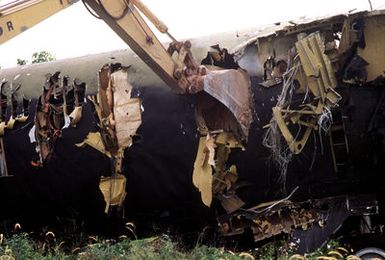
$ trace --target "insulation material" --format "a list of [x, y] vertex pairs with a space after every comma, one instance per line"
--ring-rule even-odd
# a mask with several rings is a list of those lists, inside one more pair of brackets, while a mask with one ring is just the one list
[[120, 174], [115, 174], [114, 176], [110, 177], [104, 177], [102, 176], [100, 180], [99, 187], [103, 195], [105, 202], [106, 202], [105, 213], [108, 213], [110, 206], [122, 206], [123, 203], [125, 199], [126, 195], [125, 187], [126, 187], [126, 177]]
[[138, 128], [141, 124], [141, 104], [139, 98], [131, 98], [131, 94], [132, 86], [128, 81], [128, 76], [127, 69], [124, 68], [115, 72], [111, 74], [111, 79], [113, 94], [113, 110], [115, 122], [115, 129], [119, 148], [125, 148], [130, 146], [132, 142], [132, 137], [136, 132]]

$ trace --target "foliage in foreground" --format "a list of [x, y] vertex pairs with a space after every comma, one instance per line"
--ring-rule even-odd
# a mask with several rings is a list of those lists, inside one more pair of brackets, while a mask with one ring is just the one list
[[100, 241], [96, 238], [94, 243], [86, 245], [82, 248], [76, 248], [69, 252], [65, 252], [61, 248], [62, 243], [50, 245], [49, 241], [42, 242], [42, 241], [37, 242], [33, 240], [26, 233], [22, 233], [11, 236], [13, 237], [3, 240], [0, 249], [0, 260], [25, 259], [78, 259], [82, 260], [111, 259], [204, 259], [229, 259], [233, 260], [240, 259], [245, 259], [240, 256], [225, 250], [217, 248], [204, 246], [199, 246], [192, 250], [186, 251], [179, 247], [177, 243], [173, 242], [167, 237], [156, 237], [139, 240], [130, 240], [125, 238], [118, 242], [107, 240]]
[[278, 259], [346, 259], [348, 252], [341, 251], [338, 243], [334, 241], [328, 246], [329, 250], [320, 250], [304, 256], [292, 254], [290, 249], [284, 242], [275, 242], [267, 244], [259, 248], [249, 252], [234, 253], [222, 248], [209, 247], [204, 245], [197, 246], [191, 250], [186, 250], [183, 246], [173, 241], [166, 236], [155, 237], [138, 240], [131, 240], [126, 237], [122, 237], [120, 241], [108, 240], [102, 240], [96, 237], [92, 237], [85, 246], [75, 248], [70, 250], [66, 249], [63, 242], [56, 241], [54, 234], [48, 231], [44, 238], [39, 240], [33, 239], [26, 233], [16, 234], [7, 239], [0, 235], [0, 260], [27, 259], [37, 260], [40, 259], [77, 259], [81, 260], [114, 259], [195, 259], [207, 259], [205, 260], [224, 259], [234, 260], [241, 259], [259, 259], [263, 260]]

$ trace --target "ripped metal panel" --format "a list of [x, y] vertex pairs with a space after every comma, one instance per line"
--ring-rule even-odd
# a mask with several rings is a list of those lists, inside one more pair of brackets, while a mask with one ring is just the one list
[[209, 135], [199, 138], [199, 144], [197, 153], [194, 165], [194, 169], [192, 179], [194, 186], [197, 187], [201, 194], [202, 201], [205, 205], [209, 207], [212, 201], [212, 168], [209, 163], [210, 151], [214, 145], [213, 137]]
[[[54, 151], [57, 140], [62, 137], [62, 130], [68, 126], [68, 117], [72, 127], [76, 127], [76, 125], [81, 119], [83, 102], [86, 89], [86, 84], [75, 79], [73, 85], [69, 85], [69, 76], [60, 77], [60, 71], [53, 74], [46, 74], [46, 81], [43, 89], [43, 93], [39, 96], [36, 108], [34, 131], [36, 145], [35, 150], [36, 153], [34, 157], [31, 161], [31, 165], [35, 167], [42, 167], [45, 163], [50, 161], [54, 156]], [[26, 107], [30, 104], [25, 98], [23, 101], [23, 112], [24, 116], [15, 118], [24, 119], [29, 113], [29, 109]], [[66, 114], [71, 111], [70, 115]]]
[[87, 137], [82, 143], [76, 146], [82, 147], [86, 144], [89, 145], [110, 158], [112, 167], [111, 173], [105, 173], [106, 176], [101, 176], [99, 187], [103, 195], [106, 205], [105, 211], [107, 214], [112, 206], [122, 207], [126, 194], [126, 178], [122, 173], [122, 163], [125, 149], [131, 146], [132, 142], [132, 138], [141, 124], [141, 101], [137, 98], [131, 98], [132, 85], [128, 82], [128, 73], [129, 67], [124, 67], [119, 64], [105, 64], [99, 72], [99, 87], [97, 97], [89, 97], [95, 108], [99, 121], [99, 132], [93, 133], [89, 133]]
[[129, 147], [132, 143], [132, 136], [135, 135], [138, 128], [141, 124], [141, 103], [139, 98], [131, 98], [132, 87], [128, 80], [128, 74], [127, 69], [121, 69], [111, 74], [111, 81], [113, 92], [113, 103], [114, 101], [113, 109], [115, 124], [115, 129], [119, 148], [123, 148]]
[[131, 97], [132, 86], [128, 80], [128, 67], [123, 67], [119, 64], [115, 64], [111, 65], [107, 64], [99, 71], [99, 89], [97, 97], [88, 97], [94, 103], [95, 109], [99, 119], [100, 134], [107, 152], [108, 151], [114, 156], [120, 153], [132, 144], [132, 139], [141, 123], [141, 103], [139, 99]]
[[366, 11], [362, 11], [354, 13], [344, 14], [330, 15], [308, 18], [310, 17], [299, 18], [301, 19], [287, 21], [278, 23], [274, 26], [271, 26], [259, 28], [253, 32], [249, 38], [233, 49], [235, 56], [237, 62], [242, 55], [243, 55], [247, 46], [254, 45], [259, 45], [259, 41], [262, 39], [277, 38], [281, 38], [285, 36], [296, 35], [303, 32], [310, 31], [321, 31], [326, 29], [330, 29], [333, 24], [343, 24], [346, 19], [349, 18], [353, 19], [358, 18], [369, 18], [374, 17], [381, 16], [385, 14], [385, 10], [376, 10], [370, 12]]
[[211, 47], [218, 52], [209, 52], [207, 57], [201, 62], [212, 67], [213, 70], [202, 76], [203, 81], [198, 88], [193, 88], [191, 93], [196, 94], [195, 98], [196, 102], [195, 117], [199, 132], [202, 136], [200, 140], [195, 162], [193, 176], [193, 184], [197, 187], [200, 192], [203, 203], [207, 206], [211, 206], [213, 196], [221, 202], [223, 208], [230, 213], [235, 211], [244, 205], [244, 202], [236, 195], [235, 184], [238, 178], [235, 165], [227, 166], [226, 164], [232, 148], [243, 148], [241, 141], [247, 140], [251, 123], [253, 118], [251, 87], [249, 75], [245, 71], [232, 69], [222, 69], [216, 66], [223, 66], [223, 68], [234, 68], [238, 66], [226, 49], [222, 49], [217, 45]]
[[76, 144], [74, 144], [78, 147], [83, 147], [86, 145], [88, 145], [105, 155], [111, 158], [111, 153], [105, 149], [105, 148], [100, 132], [89, 132], [86, 138], [83, 142]]
[[236, 139], [233, 134], [226, 132], [212, 132], [200, 138], [196, 159], [194, 164], [193, 179], [194, 186], [197, 187], [201, 194], [202, 202], [210, 208], [213, 196], [214, 196], [221, 202], [222, 206], [228, 213], [232, 213], [242, 207], [245, 203], [236, 195], [235, 184], [238, 178], [238, 177], [235, 165], [227, 166], [226, 164], [232, 148], [244, 148]]
[[116, 174], [116, 175], [110, 177], [106, 177], [102, 176], [100, 180], [99, 187], [103, 195], [106, 204], [105, 208], [105, 212], [108, 213], [110, 206], [121, 206], [123, 203], [125, 199], [126, 195], [126, 180], [125, 176], [124, 176], [120, 174]]
[[[318, 129], [322, 123], [320, 119], [324, 113], [337, 105], [341, 97], [334, 89], [337, 85], [335, 76], [328, 56], [324, 54], [324, 45], [319, 33], [314, 33], [299, 40], [296, 44], [296, 49], [299, 56], [299, 60], [295, 61], [293, 67], [288, 69], [292, 72], [286, 74], [282, 92], [277, 106], [273, 108], [273, 117], [271, 125], [277, 126], [285, 140], [290, 151], [295, 154], [299, 154], [303, 149], [309, 138], [312, 131]], [[291, 107], [292, 104], [287, 92], [293, 91], [295, 77], [301, 77], [300, 82], [306, 85], [301, 88], [309, 89], [314, 97], [297, 109]], [[301, 135], [292, 133], [287, 125], [294, 124], [301, 126], [305, 126], [306, 130]], [[270, 136], [274, 133], [269, 132]], [[302, 69], [304, 73], [300, 73]], [[275, 146], [271, 144], [267, 146]], [[270, 140], [274, 139], [271, 136]]]

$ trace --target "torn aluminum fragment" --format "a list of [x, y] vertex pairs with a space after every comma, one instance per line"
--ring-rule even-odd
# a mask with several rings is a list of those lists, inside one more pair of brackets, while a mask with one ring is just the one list
[[234, 185], [238, 178], [235, 165], [231, 165], [228, 169], [226, 165], [230, 153], [232, 148], [244, 148], [235, 138], [233, 134], [225, 132], [209, 134], [200, 138], [196, 159], [194, 164], [193, 179], [194, 186], [197, 187], [201, 194], [202, 202], [210, 208], [213, 195], [219, 199], [224, 209], [229, 213], [234, 212], [244, 205], [244, 203], [237, 195], [235, 189], [233, 189]]
[[132, 86], [128, 80], [128, 68], [123, 68], [111, 74], [111, 81], [113, 93], [113, 111], [115, 123], [115, 129], [117, 138], [118, 146], [123, 149], [132, 145], [132, 138], [141, 124], [142, 120], [141, 115], [141, 103], [139, 98], [131, 98]]
[[110, 177], [106, 177], [102, 176], [100, 180], [99, 187], [103, 195], [104, 199], [106, 203], [105, 209], [105, 213], [108, 213], [110, 206], [121, 206], [123, 203], [125, 199], [126, 195], [125, 186], [126, 188], [126, 179], [124, 175], [118, 174], [116, 174]]
[[201, 194], [202, 201], [205, 205], [209, 207], [212, 201], [212, 169], [209, 163], [209, 150], [207, 147], [208, 144], [213, 144], [215, 141], [209, 142], [207, 141], [214, 138], [209, 135], [199, 138], [199, 143], [198, 150], [196, 158], [194, 165], [194, 169], [192, 177], [193, 183], [195, 187], [197, 187]]
[[87, 136], [85, 140], [83, 142], [76, 144], [74, 144], [78, 147], [85, 147], [83, 146], [88, 145], [105, 155], [109, 157], [111, 157], [111, 156], [110, 152], [106, 150], [104, 144], [102, 140], [101, 135], [99, 132], [90, 132]]

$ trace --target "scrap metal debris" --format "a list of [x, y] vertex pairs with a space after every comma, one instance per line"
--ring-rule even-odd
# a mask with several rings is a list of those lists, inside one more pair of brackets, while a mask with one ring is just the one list
[[218, 131], [220, 132], [212, 132], [200, 138], [198, 150], [194, 166], [193, 177], [193, 183], [201, 193], [201, 197], [204, 204], [209, 207], [211, 205], [213, 195], [220, 201], [224, 209], [229, 213], [233, 212], [243, 206], [244, 202], [236, 195], [234, 185], [238, 178], [235, 165], [227, 166], [226, 164], [232, 149], [237, 148], [244, 149], [242, 145], [235, 138], [231, 133]]
[[[29, 106], [31, 101], [27, 99], [23, 96], [22, 100], [22, 104], [21, 111], [18, 111], [20, 101], [17, 97], [20, 95], [19, 91], [21, 87], [21, 84], [19, 84], [14, 88], [12, 83], [9, 82], [4, 79], [1, 84], [0, 89], [0, 176], [8, 176], [8, 171], [7, 162], [5, 154], [5, 149], [3, 141], [3, 138], [7, 131], [12, 130], [17, 122], [21, 123], [25, 123], [29, 117]], [[10, 105], [9, 114], [7, 116], [7, 109]], [[7, 94], [5, 89], [9, 89]]]
[[[250, 46], [255, 46], [258, 50], [256, 54], [257, 75], [264, 80], [261, 85], [265, 87], [283, 85], [280, 99], [273, 111], [273, 118], [266, 135], [264, 145], [272, 149], [275, 160], [284, 173], [293, 154], [301, 153], [313, 131], [318, 130], [328, 132], [332, 123], [331, 110], [337, 106], [341, 97], [335, 90], [338, 82], [361, 85], [374, 80], [378, 77], [384, 75], [384, 63], [378, 60], [378, 55], [385, 52], [382, 42], [378, 37], [383, 35], [385, 20], [380, 12], [366, 13], [362, 12], [349, 15], [339, 15], [331, 17], [298, 22], [290, 24], [279, 24], [276, 29], [263, 31], [236, 49], [234, 57], [236, 62], [242, 64], [242, 57]], [[299, 104], [292, 100], [292, 96], [299, 93], [306, 94], [303, 102]], [[290, 48], [295, 47], [294, 51]]]
[[[232, 149], [243, 149], [242, 141], [247, 140], [250, 125], [253, 119], [252, 100], [250, 85], [250, 81], [247, 73], [240, 70], [228, 70], [224, 71], [216, 70], [205, 76], [203, 88], [205, 92], [196, 94], [195, 117], [199, 132], [201, 136], [194, 166], [193, 177], [193, 183], [200, 191], [203, 203], [208, 207], [211, 205], [213, 196], [217, 198], [227, 212], [233, 212], [243, 206], [244, 202], [237, 196], [235, 189], [235, 184], [238, 178], [235, 165], [227, 165], [227, 161]], [[222, 59], [230, 59], [226, 55], [226, 51], [219, 49], [224, 56], [219, 56], [216, 65], [222, 64], [224, 66], [229, 65]], [[209, 54], [208, 57], [217, 57], [213, 54]]]
[[[216, 69], [205, 75], [203, 79], [202, 89], [195, 90], [196, 96], [195, 117], [200, 137], [198, 149], [194, 165], [193, 178], [193, 184], [197, 187], [201, 194], [202, 201], [206, 206], [210, 207], [212, 202], [213, 196], [219, 200], [223, 208], [229, 213], [235, 211], [244, 205], [244, 202], [236, 195], [235, 184], [238, 178], [236, 166], [226, 164], [232, 149], [244, 149], [242, 142], [247, 140], [249, 132], [250, 125], [253, 119], [252, 99], [249, 76], [246, 71], [241, 70], [231, 54], [224, 48], [220, 48], [218, 44], [211, 47], [214, 51], [208, 53], [205, 59], [200, 63]], [[198, 92], [203, 89], [205, 92]]]
[[[68, 86], [69, 79], [67, 75], [61, 81], [60, 72], [57, 72], [52, 75], [47, 73], [46, 80], [43, 90], [43, 94], [38, 99], [36, 110], [34, 128], [30, 131], [34, 131], [36, 146], [36, 154], [30, 164], [35, 167], [41, 167], [53, 158], [55, 145], [58, 139], [61, 138], [62, 130], [65, 126], [65, 118], [68, 117], [68, 113], [72, 114], [71, 125], [74, 126], [78, 123], [81, 117], [82, 106], [84, 101], [85, 90], [86, 88], [85, 83], [79, 82], [79, 80], [75, 80], [73, 85]], [[76, 120], [72, 113], [77, 107]]]
[[237, 69], [240, 67], [234, 59], [234, 54], [230, 54], [228, 50], [225, 48], [221, 48], [219, 44], [217, 44], [209, 47], [213, 48], [212, 49], [212, 51], [208, 52], [206, 57], [201, 61], [201, 64], [207, 66], [214, 66], [222, 68], [233, 69]]
[[[296, 54], [292, 60], [288, 59], [290, 65], [287, 71], [283, 76], [283, 85], [281, 94], [278, 99], [277, 105], [273, 109], [273, 117], [269, 125], [270, 129], [266, 132], [263, 144], [272, 150], [272, 153], [281, 171], [282, 180], [285, 180], [287, 166], [291, 159], [293, 154], [299, 154], [303, 149], [313, 131], [320, 129], [326, 132], [329, 130], [332, 120], [330, 110], [338, 105], [341, 97], [334, 89], [337, 85], [336, 80], [330, 59], [325, 53], [325, 45], [319, 33], [314, 33], [307, 36], [300, 35], [300, 39], [296, 43]], [[304, 90], [308, 93], [302, 103], [296, 105], [292, 99], [294, 93], [299, 90]], [[283, 136], [285, 143], [280, 140]]]
[[321, 223], [321, 217], [312, 204], [308, 202], [302, 203], [295, 203], [287, 200], [271, 206], [273, 204], [263, 204], [260, 206], [254, 207], [254, 210], [247, 210], [233, 214], [225, 215], [218, 218], [221, 232], [223, 236], [230, 236], [243, 233], [246, 229], [251, 228], [254, 235], [254, 241], [258, 241], [283, 233], [287, 234], [298, 228], [305, 230], [309, 228], [314, 224]]
[[132, 86], [129, 82], [128, 75], [129, 67], [124, 67], [120, 64], [106, 64], [99, 72], [99, 87], [97, 97], [88, 97], [94, 105], [98, 120], [99, 132], [89, 133], [86, 139], [81, 143], [76, 146], [82, 147], [86, 144], [101, 152], [110, 158], [112, 167], [111, 173], [106, 173], [106, 176], [101, 176], [99, 187], [104, 197], [106, 203], [105, 212], [108, 213], [111, 206], [122, 207], [126, 194], [126, 178], [122, 173], [122, 163], [125, 149], [132, 145], [132, 139], [141, 123], [141, 104], [140, 99], [131, 97]]
[[[22, 101], [18, 96], [20, 95], [19, 91], [21, 87], [21, 84], [19, 84], [14, 88], [12, 83], [5, 80], [1, 83], [0, 92], [0, 136], [3, 136], [5, 133], [5, 129], [9, 129], [9, 130], [13, 129], [16, 122], [25, 123], [29, 116], [29, 108], [30, 100], [23, 96]], [[18, 114], [18, 109], [20, 105], [20, 100], [22, 105], [21, 113]], [[7, 108], [10, 107], [9, 113], [7, 116]], [[7, 94], [5, 89], [9, 89]]]
[[[301, 153], [312, 133], [322, 131], [331, 135], [333, 122], [332, 112], [337, 106], [342, 97], [335, 90], [339, 84], [356, 84], [361, 85], [374, 80], [384, 75], [384, 64], [375, 57], [379, 53], [385, 53], [385, 49], [375, 35], [381, 35], [383, 26], [376, 26], [385, 23], [384, 17], [374, 15], [363, 18], [356, 14], [357, 18], [353, 17], [334, 17], [329, 20], [320, 21], [324, 26], [319, 25], [319, 31], [307, 35], [301, 31], [300, 26], [296, 27], [297, 39], [294, 51], [289, 49], [287, 57], [289, 67], [282, 77], [282, 91], [277, 103], [273, 110], [273, 116], [266, 132], [263, 144], [271, 149], [274, 160], [281, 172], [281, 180], [284, 181], [288, 165], [294, 155]], [[305, 94], [301, 103], [293, 99], [293, 95]], [[335, 171], [338, 171], [336, 153], [332, 151]], [[268, 59], [265, 64], [271, 70], [275, 68], [266, 64], [274, 63], [274, 59]], [[334, 25], [333, 30], [327, 29], [326, 24]], [[330, 137], [332, 150], [334, 146], [332, 138]], [[269, 87], [268, 81], [261, 84]]]
[[292, 234], [291, 240], [294, 241], [300, 237], [305, 240], [307, 232], [311, 232], [320, 233], [320, 228], [328, 237], [339, 225], [341, 218], [344, 220], [348, 217], [364, 213], [370, 215], [377, 214], [378, 210], [377, 202], [372, 198], [365, 196], [339, 196], [320, 199], [309, 200], [302, 202], [294, 202], [289, 199], [291, 195], [281, 200], [261, 204], [249, 209], [245, 209], [218, 217], [219, 229], [223, 236], [231, 236], [241, 234], [250, 228], [254, 236], [254, 241], [259, 241], [281, 234]]
[[[333, 140], [333, 132], [340, 131], [344, 140], [337, 145], [345, 147], [348, 154], [349, 148], [345, 131], [343, 111], [339, 108], [339, 103], [342, 98], [339, 89], [355, 86], [364, 86], [374, 82], [383, 82], [385, 64], [377, 58], [385, 51], [382, 39], [384, 34], [385, 17], [375, 12], [370, 14], [360, 13], [349, 16], [336, 16], [326, 19], [320, 19], [301, 24], [293, 24], [265, 34], [258, 35], [239, 48], [235, 55], [235, 61], [242, 65], [253, 67], [242, 60], [242, 56], [249, 48], [253, 47], [257, 50], [255, 63], [257, 68], [256, 74], [262, 82], [258, 84], [264, 88], [276, 87], [282, 89], [276, 105], [272, 110], [272, 118], [265, 132], [263, 145], [271, 150], [273, 158], [281, 175], [279, 181], [285, 185], [287, 168], [294, 156], [302, 153], [311, 136], [320, 136], [320, 144], [323, 145], [321, 133], [329, 134], [331, 154], [336, 172], [338, 162], [334, 150], [336, 145]], [[240, 207], [232, 213], [223, 216], [218, 219], [223, 236], [228, 236], [243, 233], [245, 229], [251, 228], [257, 241], [282, 233], [290, 233], [294, 229], [299, 228], [306, 229], [315, 223], [319, 224], [322, 228], [325, 223], [319, 215], [320, 209], [314, 204], [309, 203], [298, 204], [287, 201], [274, 209], [251, 211]]]

